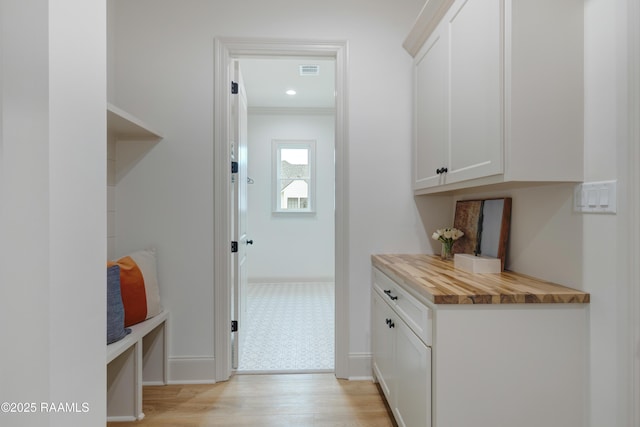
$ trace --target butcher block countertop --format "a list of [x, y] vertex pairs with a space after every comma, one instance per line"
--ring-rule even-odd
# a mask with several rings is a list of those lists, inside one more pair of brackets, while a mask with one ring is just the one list
[[507, 271], [498, 274], [492, 273], [471, 273], [454, 268], [454, 261], [442, 261], [438, 255], [406, 254], [398, 255], [372, 255], [372, 264], [394, 280], [413, 290], [435, 304], [524, 304], [547, 303], [590, 303], [590, 294], [581, 291], [516, 273]]

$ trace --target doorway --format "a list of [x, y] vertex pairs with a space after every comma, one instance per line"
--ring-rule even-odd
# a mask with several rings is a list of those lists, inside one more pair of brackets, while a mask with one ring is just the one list
[[231, 340], [230, 330], [232, 293], [230, 287], [233, 263], [229, 245], [232, 221], [230, 210], [232, 201], [230, 197], [231, 178], [229, 172], [230, 146], [229, 115], [231, 74], [230, 66], [234, 59], [247, 58], [327, 58], [335, 61], [335, 136], [334, 169], [335, 173], [334, 228], [334, 270], [335, 292], [334, 300], [335, 314], [335, 375], [339, 378], [347, 378], [348, 331], [346, 271], [347, 261], [346, 202], [347, 198], [345, 166], [346, 160], [346, 119], [347, 103], [345, 85], [347, 80], [346, 72], [347, 47], [346, 42], [272, 41], [241, 39], [217, 39], [215, 54], [216, 65], [215, 88], [215, 164], [214, 189], [215, 211], [214, 228], [216, 235], [214, 250], [215, 258], [214, 262], [215, 332], [216, 380], [226, 380], [232, 375]]
[[335, 86], [335, 60], [331, 58], [247, 58], [241, 57], [238, 62], [248, 101], [248, 231], [253, 245], [248, 248], [250, 262], [246, 271], [248, 282], [242, 291], [245, 311], [238, 331], [240, 344], [237, 373], [292, 372], [333, 372], [334, 358], [334, 260]]

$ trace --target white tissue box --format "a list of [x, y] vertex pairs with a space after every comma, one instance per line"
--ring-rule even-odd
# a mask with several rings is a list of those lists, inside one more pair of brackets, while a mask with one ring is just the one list
[[468, 272], [477, 273], [501, 273], [501, 260], [497, 258], [482, 256], [475, 256], [471, 254], [454, 254], [454, 267]]

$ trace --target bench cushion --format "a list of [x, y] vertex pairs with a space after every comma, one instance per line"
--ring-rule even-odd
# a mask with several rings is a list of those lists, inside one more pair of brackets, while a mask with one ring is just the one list
[[107, 268], [107, 345], [124, 338], [131, 330], [124, 327], [124, 308], [121, 296], [120, 283], [120, 268], [117, 264]]

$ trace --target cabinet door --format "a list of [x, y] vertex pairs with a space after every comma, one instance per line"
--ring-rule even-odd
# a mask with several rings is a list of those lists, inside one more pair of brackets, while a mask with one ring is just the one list
[[396, 404], [394, 411], [399, 426], [409, 427], [416, 426], [431, 427], [431, 348], [427, 347], [409, 328], [404, 322], [400, 321], [396, 326], [396, 369], [397, 387]]
[[502, 84], [503, 78], [501, 0], [458, 0], [451, 8], [444, 20], [450, 38], [449, 79], [450, 84], [449, 107], [450, 142], [447, 165], [448, 171], [444, 177], [448, 183], [503, 173], [503, 107]]
[[377, 292], [373, 292], [372, 315], [372, 337], [373, 359], [373, 366], [375, 374], [378, 380], [390, 406], [392, 405], [395, 382], [394, 362], [395, 354], [395, 323], [397, 323], [395, 314]]
[[447, 80], [448, 58], [447, 35], [445, 31], [436, 30], [428, 40], [416, 57], [414, 63], [415, 104], [414, 121], [415, 143], [414, 174], [415, 180], [414, 189], [426, 188], [441, 184], [443, 175], [435, 172], [447, 163], [448, 127]]

